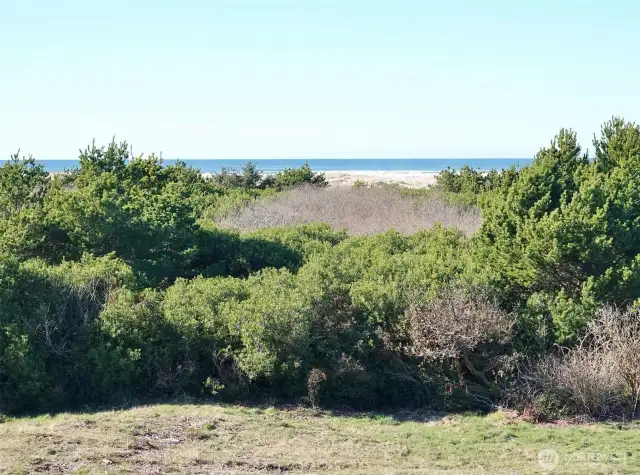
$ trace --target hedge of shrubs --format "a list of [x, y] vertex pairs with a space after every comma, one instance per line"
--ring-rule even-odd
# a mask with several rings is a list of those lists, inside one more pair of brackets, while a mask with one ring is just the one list
[[[355, 408], [425, 406], [442, 409], [489, 408], [496, 404], [514, 404], [539, 418], [584, 413], [594, 416], [635, 416], [639, 392], [634, 365], [623, 365], [637, 351], [633, 345], [615, 345], [622, 333], [637, 342], [636, 310], [640, 299], [640, 129], [635, 124], [612, 118], [594, 143], [595, 156], [583, 155], [573, 132], [564, 130], [524, 168], [483, 175], [469, 170], [444, 172], [436, 191], [472, 196], [482, 209], [483, 227], [471, 237], [439, 225], [407, 236], [390, 231], [371, 236], [352, 237], [323, 223], [239, 233], [217, 228], [211, 217], [230, 203], [238, 205], [304, 182], [323, 187], [324, 178], [305, 167], [266, 178], [249, 165], [242, 173], [225, 172], [210, 179], [183, 164], [164, 166], [158, 157], [129, 157], [127, 144], [92, 145], [81, 153], [79, 169], [51, 178], [33, 159], [14, 157], [0, 169], [0, 410], [6, 412], [47, 411], [182, 395], [233, 400], [268, 398]], [[607, 382], [597, 370], [589, 372], [590, 409], [585, 410], [585, 387], [568, 383], [580, 366], [593, 368], [594, 355], [606, 354], [623, 377]], [[549, 380], [549, 368], [566, 381]]]

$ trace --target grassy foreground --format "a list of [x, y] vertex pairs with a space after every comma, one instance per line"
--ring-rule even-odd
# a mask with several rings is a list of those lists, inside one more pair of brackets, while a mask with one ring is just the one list
[[340, 415], [306, 409], [252, 408], [216, 405], [156, 405], [132, 409], [85, 414], [66, 414], [9, 420], [0, 424], [0, 473], [133, 473], [140, 474], [185, 473], [195, 474], [280, 473], [420, 474], [495, 473], [640, 473], [640, 431], [637, 426], [602, 424], [574, 426], [536, 426], [513, 418], [507, 413], [498, 412], [488, 416], [468, 415], [437, 415], [402, 413], [391, 415], [352, 414]]

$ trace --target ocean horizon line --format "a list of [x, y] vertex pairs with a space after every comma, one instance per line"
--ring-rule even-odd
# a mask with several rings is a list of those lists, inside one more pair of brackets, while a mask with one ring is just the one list
[[[194, 158], [172, 157], [162, 157], [162, 160], [176, 161], [180, 160], [197, 161], [213, 160], [218, 161], [252, 161], [279, 160], [306, 160], [310, 161], [317, 160], [533, 160], [533, 157], [414, 157], [356, 157], [347, 158], [343, 157], [289, 158], [280, 158], [276, 157], [270, 158], [254, 158], [250, 157], [242, 158], [233, 157], [229, 158]], [[34, 157], [36, 162], [61, 161], [79, 161], [79, 158], [40, 158]], [[0, 162], [7, 162], [11, 160], [10, 158], [0, 158]], [[142, 157], [147, 157], [151, 154], [146, 154]]]
[[[466, 166], [482, 171], [487, 171], [493, 169], [505, 169], [513, 167], [519, 168], [528, 165], [532, 162], [532, 158], [461, 158], [380, 158], [338, 159], [334, 158], [322, 159], [308, 159], [304, 158], [292, 159], [173, 159], [163, 158], [163, 165], [170, 165], [178, 162], [182, 162], [205, 173], [215, 173], [226, 169], [238, 171], [249, 162], [253, 163], [259, 170], [265, 173], [272, 173], [288, 168], [298, 168], [306, 163], [316, 172], [378, 172], [382, 171], [391, 172], [415, 172], [436, 173], [449, 168], [456, 169]], [[36, 164], [42, 164], [48, 172], [64, 172], [78, 167], [79, 159], [36, 159]]]

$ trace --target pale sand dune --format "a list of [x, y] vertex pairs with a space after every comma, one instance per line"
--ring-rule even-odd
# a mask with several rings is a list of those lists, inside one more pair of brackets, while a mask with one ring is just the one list
[[[433, 172], [407, 171], [328, 171], [323, 172], [330, 186], [351, 186], [357, 181], [367, 182], [367, 184], [380, 183], [396, 184], [411, 188], [419, 188], [428, 187], [435, 184], [437, 173]], [[209, 177], [214, 174], [206, 171], [202, 176]], [[266, 176], [271, 173], [265, 173]]]
[[395, 171], [327, 171], [325, 175], [330, 186], [352, 186], [357, 180], [369, 183], [383, 183], [396, 184], [412, 188], [428, 187], [436, 183], [436, 178], [437, 173], [429, 172], [409, 171], [405, 172]]
[[[357, 181], [367, 182], [367, 184], [378, 183], [382, 183], [395, 184], [411, 188], [419, 188], [428, 187], [436, 183], [436, 177], [438, 173], [432, 172], [407, 171], [328, 171], [324, 173], [330, 186], [351, 186]], [[68, 172], [50, 172], [48, 176], [53, 177], [57, 175], [65, 174]], [[211, 177], [215, 173], [207, 172], [202, 172], [203, 177]], [[269, 176], [269, 173], [264, 174]]]

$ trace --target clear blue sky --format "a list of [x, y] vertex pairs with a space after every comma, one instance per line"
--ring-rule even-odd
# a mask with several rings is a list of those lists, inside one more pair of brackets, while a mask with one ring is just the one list
[[18, 148], [39, 158], [76, 158], [77, 150], [94, 138], [103, 144], [114, 135], [131, 143], [135, 152], [162, 152], [166, 158], [375, 157], [530, 157], [563, 126], [576, 129], [586, 146], [603, 121], [615, 114], [640, 122], [640, 4], [634, 1], [576, 0], [483, 1], [373, 0], [109, 0], [0, 0], [0, 157], [5, 158]]

